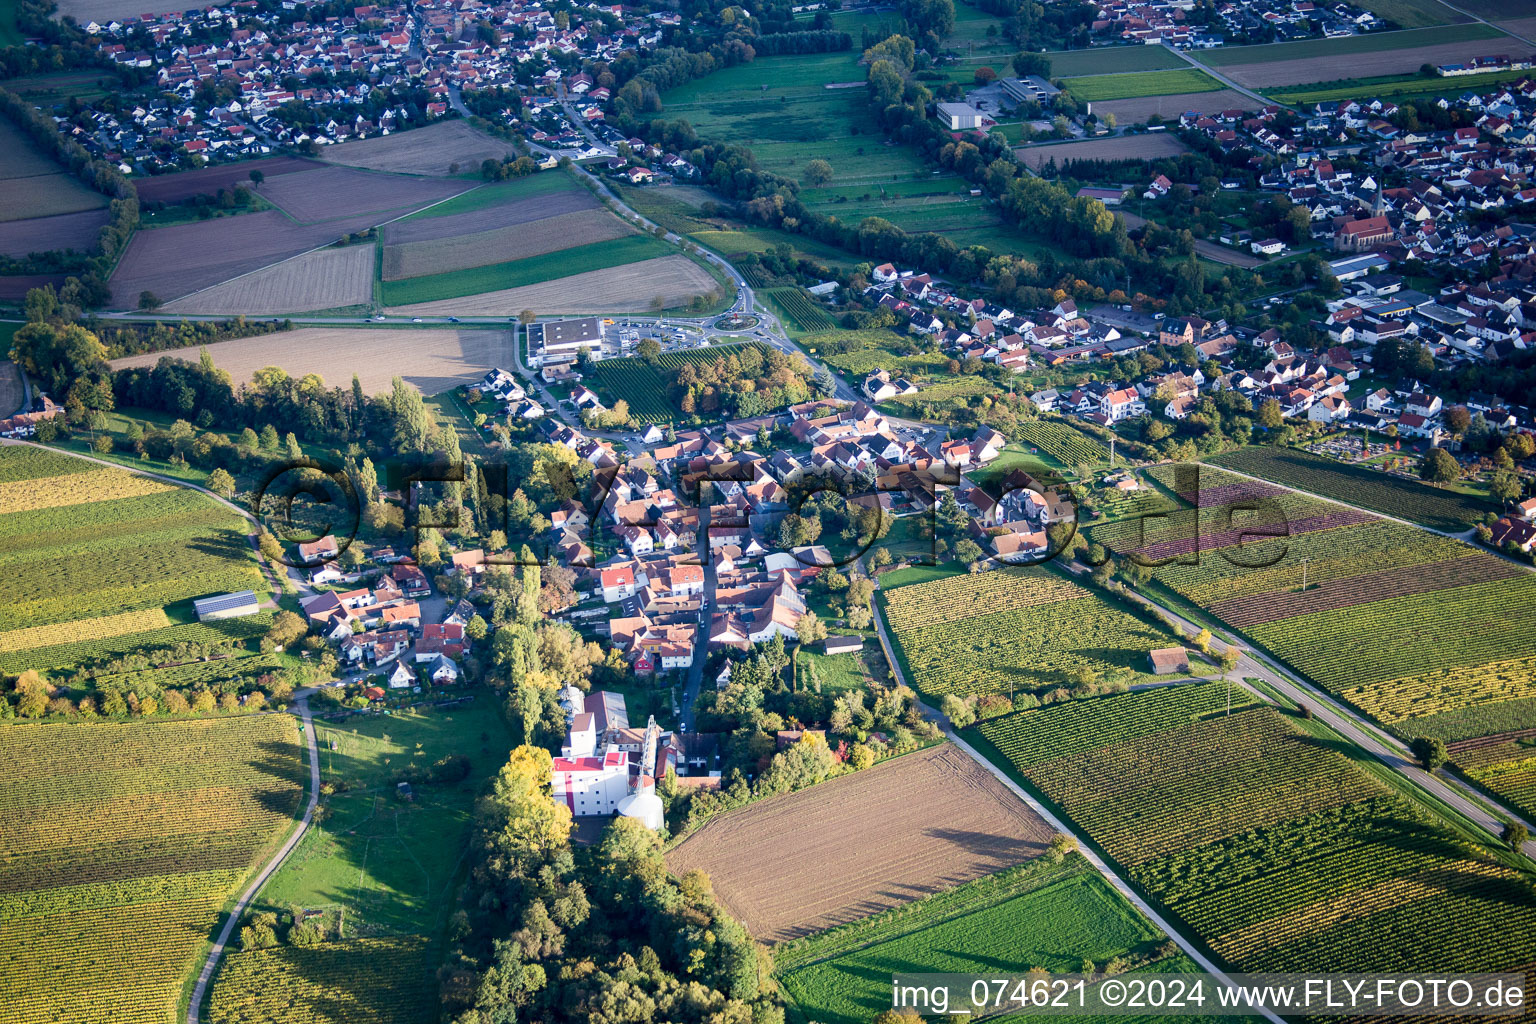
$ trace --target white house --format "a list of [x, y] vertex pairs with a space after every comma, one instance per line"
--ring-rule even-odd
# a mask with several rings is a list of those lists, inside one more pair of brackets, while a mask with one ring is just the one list
[[636, 593], [636, 585], [633, 568], [629, 566], [621, 566], [602, 570], [599, 575], [599, 581], [602, 588], [604, 603], [614, 604]]
[[1307, 417], [1310, 422], [1319, 423], [1332, 423], [1341, 421], [1347, 418], [1352, 411], [1352, 407], [1347, 398], [1341, 395], [1327, 395], [1308, 408]]
[[388, 686], [393, 689], [403, 689], [412, 687], [417, 684], [417, 679], [414, 671], [403, 659], [396, 662], [395, 668], [388, 677]]
[[1102, 398], [1100, 404], [1100, 412], [1112, 423], [1139, 415], [1145, 411], [1145, 404], [1132, 387], [1108, 392]]
[[611, 750], [601, 754], [597, 753], [597, 737], [593, 715], [589, 711], [574, 715], [570, 733], [559, 757], [552, 759], [552, 788], [554, 801], [565, 804], [575, 816], [600, 816], [616, 813], [619, 803], [629, 792], [629, 755], [623, 751]]

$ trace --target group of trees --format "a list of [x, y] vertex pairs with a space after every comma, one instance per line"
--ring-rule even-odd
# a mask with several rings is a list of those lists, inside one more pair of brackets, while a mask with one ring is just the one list
[[[113, 163], [93, 158], [78, 142], [61, 134], [53, 120], [31, 103], [6, 89], [0, 88], [0, 115], [12, 120], [36, 146], [66, 168], [85, 185], [109, 198], [109, 218], [98, 234], [95, 250], [73, 286], [82, 292], [85, 305], [99, 305], [111, 298], [106, 279], [139, 222], [139, 203], [136, 187]], [[8, 264], [5, 268], [14, 274], [25, 270]]]
[[685, 361], [676, 369], [671, 384], [674, 400], [684, 413], [710, 413], [732, 418], [747, 418], [810, 400], [814, 395], [813, 371], [802, 357], [789, 355], [775, 348], [745, 346], [709, 361]]
[[515, 749], [477, 810], [469, 883], [450, 924], [451, 953], [441, 974], [443, 1002], [456, 1024], [483, 1024], [567, 1017], [609, 1024], [737, 1022], [741, 1024], [783, 1024], [783, 1010], [777, 998], [769, 955], [717, 903], [706, 875], [696, 871], [672, 880], [663, 862], [660, 837], [632, 818], [615, 819], [597, 845], [579, 849], [572, 844], [570, 810], [549, 799], [552, 764], [548, 751], [527, 745]]
[[197, 715], [259, 711], [273, 705], [284, 706], [294, 690], [331, 675], [335, 668], [334, 656], [326, 654], [327, 661], [284, 669], [271, 668], [181, 687], [161, 686], [155, 666], [229, 656], [239, 641], [215, 643], [185, 643], [98, 661], [78, 668], [68, 679], [53, 679], [35, 670], [24, 671], [0, 695], [0, 719], [70, 718], [83, 719]]

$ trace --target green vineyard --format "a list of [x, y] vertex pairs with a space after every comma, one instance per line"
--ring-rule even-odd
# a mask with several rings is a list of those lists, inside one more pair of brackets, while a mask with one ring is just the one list
[[6, 1020], [16, 1024], [160, 1022], [169, 1020], [196, 956], [217, 922], [220, 909], [248, 872], [293, 824], [304, 777], [295, 721], [284, 714], [249, 718], [165, 723], [37, 725], [0, 729], [0, 760], [8, 766], [0, 800], [0, 945], [28, 953], [11, 959], [0, 980]]
[[1172, 643], [1171, 636], [1086, 590], [1041, 569], [1007, 570], [951, 577], [900, 588], [882, 596], [900, 654], [916, 687], [927, 695], [1040, 692], [1070, 684], [1080, 669], [1095, 673], [1144, 673], [1147, 669], [1146, 651]]
[[1432, 970], [1435, 963], [1477, 964], [1481, 970], [1521, 970], [1536, 954], [1536, 907], [1526, 880], [1455, 835], [1374, 779], [1331, 741], [1241, 690], [1228, 717], [1220, 682], [1066, 702], [989, 720], [976, 727], [982, 737], [1129, 872], [1132, 879], [1234, 968], [1246, 971]]
[[1038, 448], [1046, 454], [1066, 465], [1071, 466], [1086, 462], [1091, 463], [1108, 461], [1109, 451], [1096, 440], [1065, 424], [1048, 420], [1038, 420], [1019, 424], [1017, 431], [1019, 442]]
[[782, 314], [789, 327], [802, 334], [828, 331], [837, 328], [837, 322], [823, 306], [801, 287], [769, 289], [763, 293]]

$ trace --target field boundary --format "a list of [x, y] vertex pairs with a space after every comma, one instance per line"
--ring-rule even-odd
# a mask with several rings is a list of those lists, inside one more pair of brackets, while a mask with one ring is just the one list
[[[215, 283], [178, 297], [174, 301], [181, 301], [238, 281], [251, 276], [283, 265], [303, 257], [336, 246], [336, 241], [331, 241], [263, 266]], [[390, 224], [473, 192], [485, 186], [480, 184], [463, 192], [434, 201], [424, 206], [393, 217], [374, 226], [376, 230]], [[375, 272], [375, 302], [377, 302], [378, 290], [379, 267], [376, 261]], [[274, 204], [274, 208], [291, 220], [287, 213]], [[376, 237], [373, 241], [377, 247], [380, 240]], [[123, 245], [122, 251], [126, 252], [127, 246]], [[381, 255], [375, 260], [382, 260]]]
[[321, 782], [316, 735], [307, 699], [313, 688], [296, 692], [294, 705], [300, 720], [300, 731], [304, 735], [309, 756], [309, 797], [301, 820], [272, 858], [266, 863], [229, 911], [198, 976], [187, 1005], [186, 1024], [199, 1024], [202, 1005], [208, 994], [208, 988], [232, 934], [246, 908], [307, 832], [317, 808]]
[[[1097, 871], [1136, 909], [1179, 946], [1196, 964], [1229, 989], [1233, 988], [1233, 982], [1207, 955], [1203, 949], [1173, 927], [1108, 864], [1087, 838], [1017, 783], [1008, 771], [1000, 767], [957, 734], [947, 718], [924, 702], [920, 696], [915, 701], [928, 716], [937, 722], [948, 739], [990, 773], [1054, 829], [1077, 840], [1082, 854]], [[918, 692], [906, 675], [903, 667], [894, 657], [882, 611], [872, 605], [877, 635], [887, 659], [900, 683]], [[1287, 1024], [1278, 1015], [1263, 1006], [1255, 1009], [1271, 1024]]]

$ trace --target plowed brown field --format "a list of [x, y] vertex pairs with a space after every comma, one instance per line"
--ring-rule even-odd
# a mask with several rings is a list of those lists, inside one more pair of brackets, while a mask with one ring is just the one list
[[309, 224], [334, 221], [339, 218], [422, 207], [468, 190], [475, 183], [410, 177], [336, 166], [282, 175], [263, 184], [260, 194], [299, 222]]
[[200, 194], [215, 194], [221, 189], [231, 189], [240, 184], [251, 185], [250, 178], [251, 172], [260, 170], [268, 181], [282, 175], [323, 167], [316, 161], [294, 157], [270, 157], [260, 159], [206, 167], [198, 169], [135, 179], [135, 183], [141, 202], [159, 202], [176, 203]]
[[635, 232], [627, 223], [601, 209], [593, 209], [549, 217], [520, 225], [497, 228], [454, 237], [387, 247], [384, 253], [383, 278], [390, 281], [413, 277], [461, 270], [540, 255], [576, 246], [618, 238]]
[[166, 304], [165, 312], [188, 314], [243, 314], [257, 316], [318, 311], [368, 303], [372, 297], [374, 250], [372, 246], [355, 245], [347, 248], [317, 250], [214, 286]]
[[431, 175], [449, 175], [453, 164], [459, 165], [459, 172], [477, 172], [483, 160], [490, 158], [500, 160], [516, 155], [515, 145], [481, 132], [462, 120], [453, 120], [380, 137], [353, 141], [326, 148], [321, 155], [327, 162], [392, 172]]
[[277, 210], [137, 231], [110, 281], [115, 308], [133, 308], [142, 290], [149, 290], [166, 302], [336, 241], [340, 236], [378, 223], [376, 216], [366, 215], [311, 225], [298, 225]]
[[859, 773], [745, 807], [710, 822], [667, 854], [668, 868], [678, 875], [698, 867], [709, 873], [717, 894], [757, 940], [783, 941], [845, 923], [997, 871], [1039, 855], [1052, 834], [1048, 826], [989, 773], [947, 742]]
[[531, 222], [571, 212], [595, 208], [600, 204], [586, 189], [574, 188], [460, 213], [407, 218], [383, 226], [382, 237], [387, 246], [453, 237]]
[[388, 308], [387, 312], [426, 316], [451, 315], [516, 315], [528, 308], [539, 314], [641, 312], [654, 308], [654, 298], [660, 297], [662, 309], [681, 306], [697, 295], [710, 293], [719, 286], [707, 272], [683, 255], [672, 255], [612, 268], [590, 271], [546, 282], [474, 295]]

